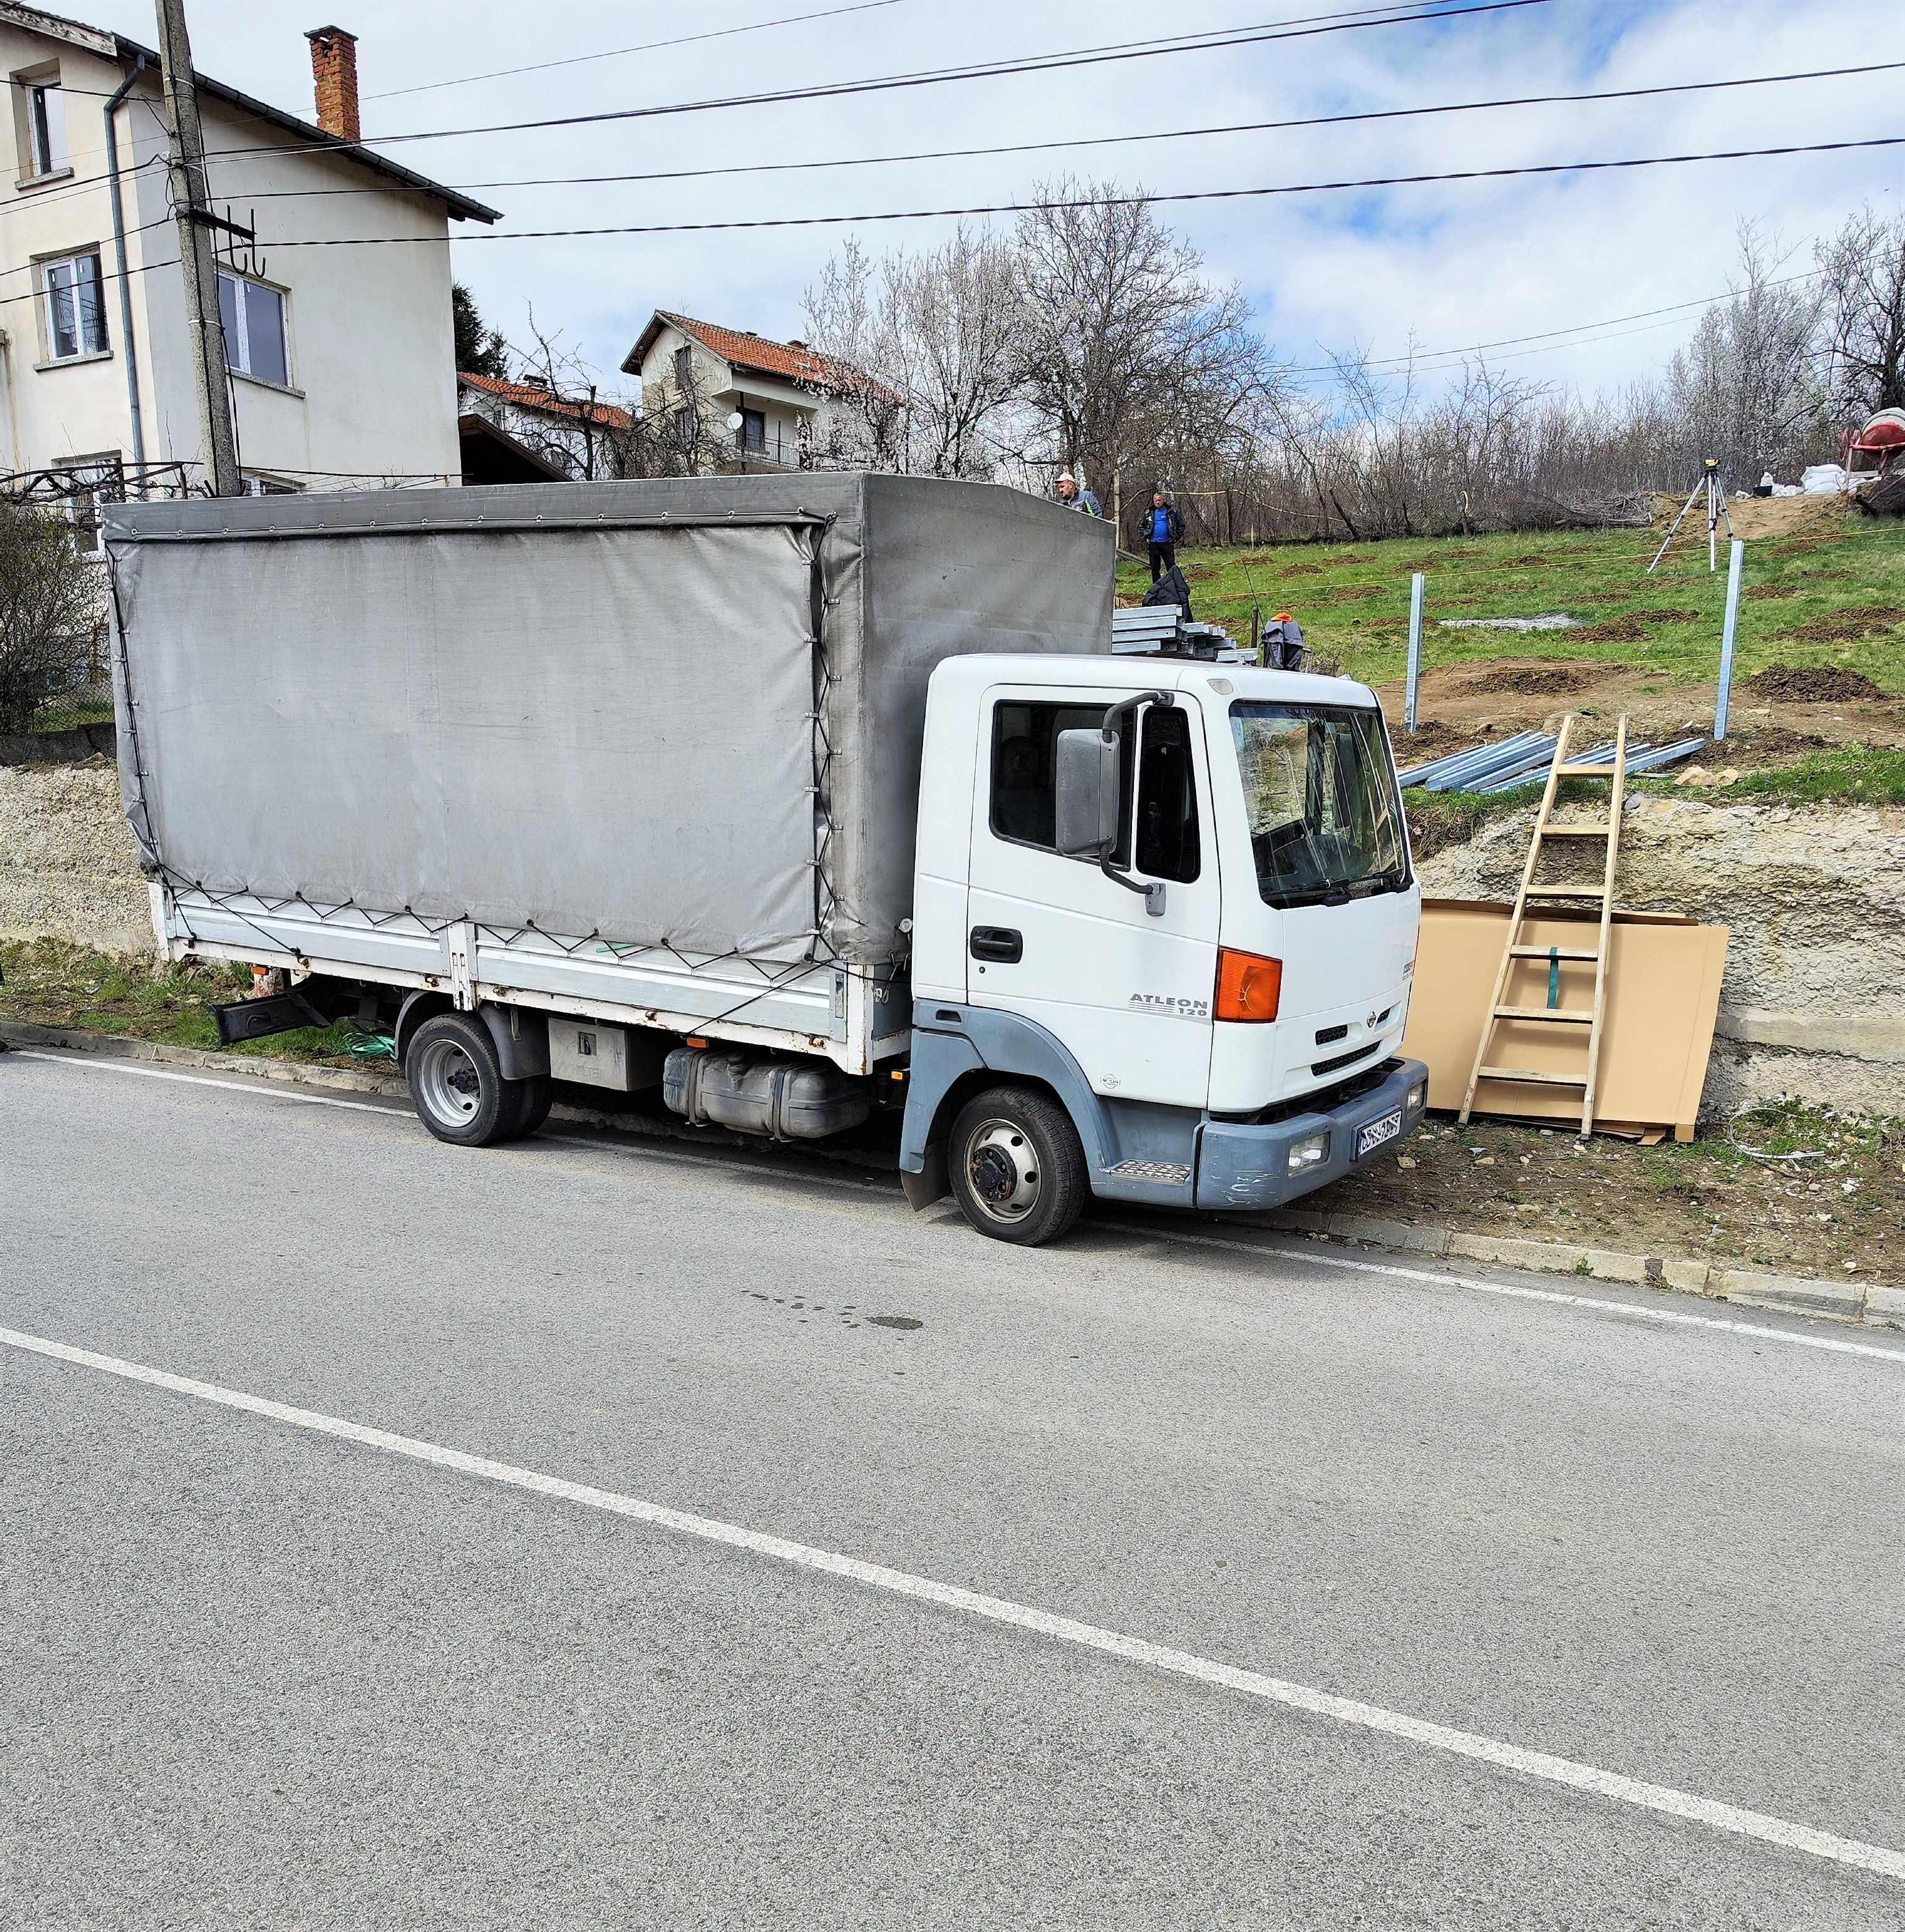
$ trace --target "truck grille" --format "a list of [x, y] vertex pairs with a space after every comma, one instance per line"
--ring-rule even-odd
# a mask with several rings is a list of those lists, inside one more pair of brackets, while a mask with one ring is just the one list
[[1312, 1064], [1310, 1070], [1314, 1076], [1320, 1077], [1354, 1064], [1380, 1051], [1382, 1043], [1378, 1039], [1346, 1054]]

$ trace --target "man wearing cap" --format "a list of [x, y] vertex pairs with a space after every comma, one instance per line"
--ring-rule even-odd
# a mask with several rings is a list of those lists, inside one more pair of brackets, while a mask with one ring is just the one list
[[1090, 490], [1081, 490], [1073, 475], [1068, 470], [1061, 473], [1058, 481], [1057, 490], [1058, 501], [1064, 506], [1096, 517], [1102, 515], [1099, 500]]

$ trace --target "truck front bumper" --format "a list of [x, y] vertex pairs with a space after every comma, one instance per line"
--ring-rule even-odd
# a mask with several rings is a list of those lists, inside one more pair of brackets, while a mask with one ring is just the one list
[[1198, 1137], [1194, 1204], [1200, 1208], [1243, 1210], [1274, 1208], [1331, 1182], [1394, 1146], [1420, 1124], [1424, 1115], [1429, 1071], [1422, 1062], [1402, 1059], [1379, 1084], [1334, 1107], [1293, 1114], [1268, 1124], [1209, 1120], [1202, 1124]]

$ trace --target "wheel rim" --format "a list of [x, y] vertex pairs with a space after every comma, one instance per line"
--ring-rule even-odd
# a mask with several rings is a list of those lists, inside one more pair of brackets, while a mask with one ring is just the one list
[[481, 1104], [481, 1077], [474, 1058], [464, 1046], [453, 1039], [440, 1038], [426, 1042], [418, 1054], [414, 1073], [415, 1091], [426, 1108], [438, 1120], [452, 1126], [464, 1126], [474, 1119]]
[[970, 1136], [966, 1148], [966, 1174], [972, 1197], [980, 1213], [998, 1224], [1010, 1225], [1023, 1220], [1036, 1205], [1041, 1192], [1041, 1168], [1037, 1152], [1022, 1126], [1010, 1120], [998, 1119], [984, 1122]]

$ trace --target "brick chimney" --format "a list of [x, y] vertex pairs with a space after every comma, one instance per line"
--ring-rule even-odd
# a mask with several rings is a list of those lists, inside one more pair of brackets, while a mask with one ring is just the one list
[[332, 26], [309, 31], [317, 121], [325, 131], [340, 140], [356, 142], [361, 139], [355, 35]]

